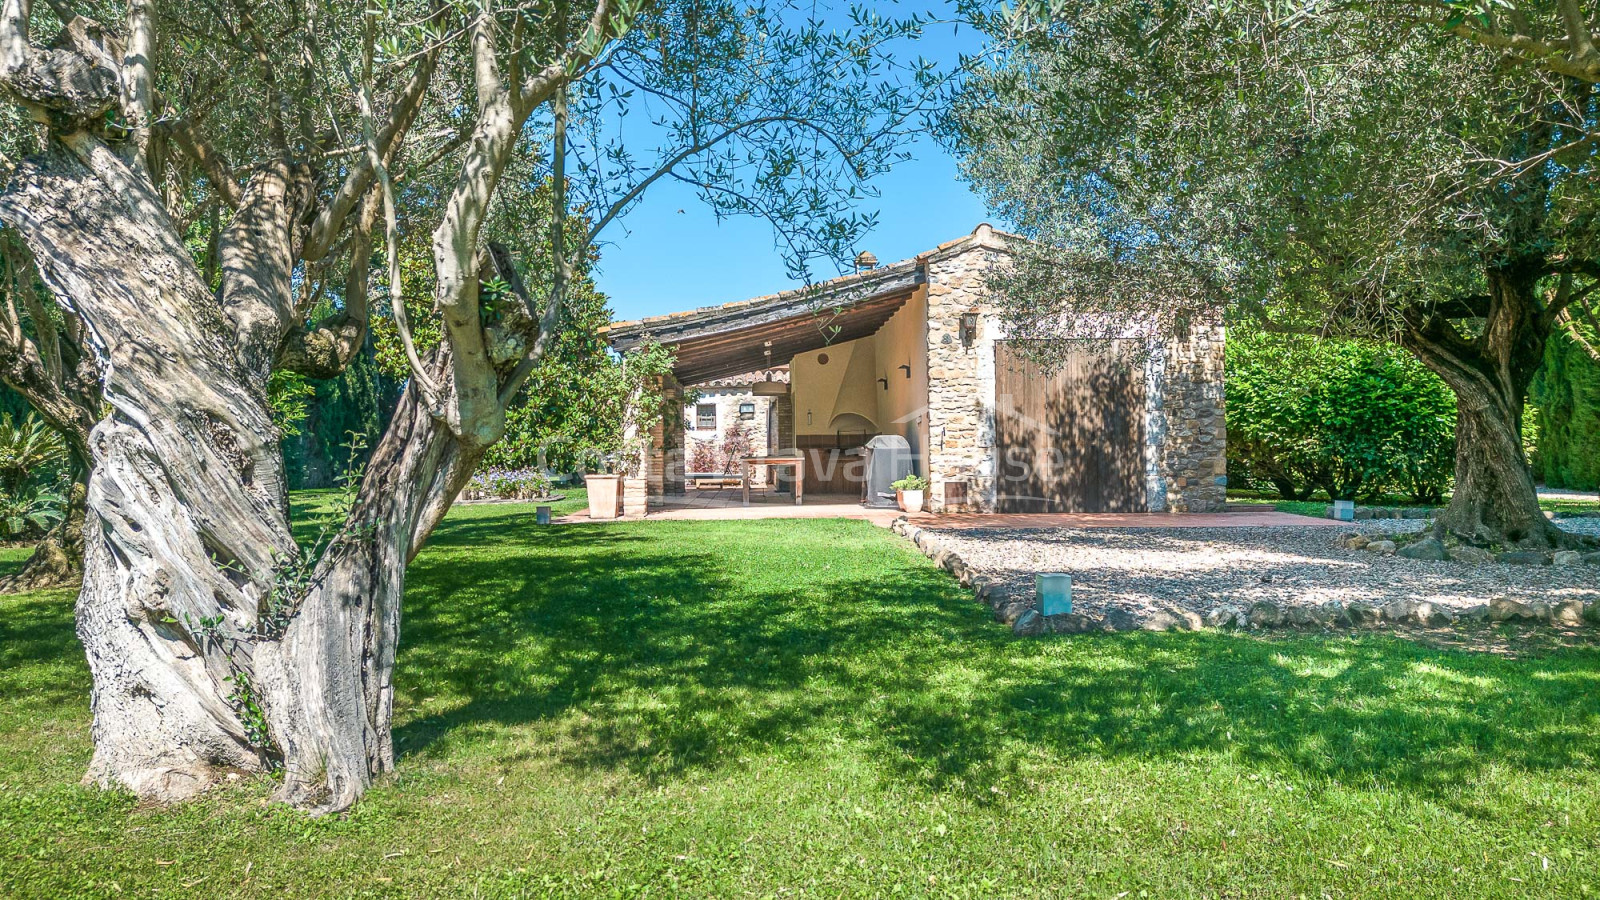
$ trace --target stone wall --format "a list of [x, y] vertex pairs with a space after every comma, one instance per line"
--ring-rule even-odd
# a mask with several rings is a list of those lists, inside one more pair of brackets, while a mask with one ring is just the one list
[[[929, 387], [927, 473], [931, 483], [929, 504], [934, 511], [954, 511], [946, 501], [946, 485], [961, 482], [968, 484], [966, 510], [993, 511], [995, 503], [995, 342], [1007, 336], [986, 297], [986, 272], [1005, 259], [1003, 239], [983, 225], [971, 239], [926, 255]], [[1147, 504], [1151, 511], [1198, 512], [1222, 510], [1226, 497], [1226, 474], [1223, 375], [1224, 329], [1218, 324], [1190, 323], [1183, 334], [1143, 338], [1148, 348], [1145, 419]], [[962, 345], [959, 317], [972, 311], [979, 314], [976, 338], [970, 348]]]
[[1002, 334], [998, 324], [990, 315], [980, 315], [976, 340], [970, 348], [962, 345], [959, 320], [964, 313], [985, 311], [985, 272], [1002, 257], [1000, 239], [986, 226], [980, 226], [971, 243], [957, 248], [953, 253], [931, 253], [926, 261], [928, 326], [928, 420], [927, 475], [930, 481], [929, 503], [933, 512], [955, 511], [946, 501], [946, 484], [967, 484], [967, 510], [992, 510], [994, 502], [994, 340]]
[[1219, 324], [1190, 323], [1186, 330], [1189, 334], [1170, 337], [1165, 342], [1164, 375], [1159, 396], [1165, 420], [1165, 435], [1159, 449], [1160, 473], [1165, 482], [1165, 507], [1172, 512], [1220, 512], [1226, 503], [1226, 439], [1224, 389], [1224, 353], [1225, 329]]
[[[750, 440], [753, 455], [767, 455], [778, 448], [769, 446], [768, 415], [776, 417], [777, 396], [754, 394], [752, 386], [747, 386], [713, 387], [701, 386], [694, 389], [698, 399], [692, 404], [680, 404], [683, 418], [681, 457], [686, 471], [693, 472], [694, 449], [696, 445], [708, 443], [720, 449], [729, 426], [737, 424], [743, 427]], [[715, 429], [697, 429], [697, 406], [704, 403], [716, 406]], [[752, 485], [765, 487], [767, 474], [763, 466], [752, 472]], [[742, 418], [738, 408], [747, 403], [754, 406], [752, 419]]]

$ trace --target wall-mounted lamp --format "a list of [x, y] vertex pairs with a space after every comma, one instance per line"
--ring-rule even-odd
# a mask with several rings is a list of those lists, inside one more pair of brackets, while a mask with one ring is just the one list
[[880, 377], [877, 381], [881, 384], [884, 390], [886, 391], [888, 387], [888, 381], [886, 377]]
[[908, 363], [900, 366], [898, 368], [904, 371], [906, 379], [911, 379], [911, 367]]
[[971, 349], [974, 345], [976, 340], [978, 323], [978, 315], [972, 311], [961, 315], [959, 321], [960, 340], [964, 348]]

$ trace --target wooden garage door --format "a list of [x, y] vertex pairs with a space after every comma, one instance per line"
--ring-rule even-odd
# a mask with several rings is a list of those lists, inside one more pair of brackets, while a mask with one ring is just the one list
[[996, 342], [996, 386], [997, 508], [1003, 512], [1147, 512], [1144, 469], [1144, 376], [1141, 360], [1123, 348], [1085, 345], [1069, 350], [1061, 366], [1047, 372], [1015, 352], [1012, 342]]

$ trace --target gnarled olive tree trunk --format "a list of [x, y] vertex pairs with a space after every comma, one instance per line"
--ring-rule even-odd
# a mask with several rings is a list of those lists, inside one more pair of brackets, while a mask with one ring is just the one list
[[256, 658], [258, 685], [286, 766], [282, 797], [295, 805], [320, 810], [343, 810], [361, 796], [375, 774], [391, 771], [395, 762], [391, 734], [394, 659], [397, 646], [406, 566], [470, 478], [484, 450], [465, 447], [429, 414], [414, 385], [404, 393], [391, 425], [374, 452], [347, 526], [317, 564], [309, 590], [298, 603], [281, 637], [259, 643]]
[[[105, 368], [104, 395], [113, 412], [91, 431], [84, 585], [78, 602], [78, 630], [94, 675], [95, 755], [86, 778], [164, 800], [188, 797], [228, 770], [255, 770], [280, 761], [287, 771], [283, 795], [298, 805], [342, 809], [361, 794], [373, 774], [391, 768], [392, 671], [406, 564], [471, 474], [483, 450], [466, 451], [410, 391], [375, 452], [347, 526], [305, 581], [292, 576], [304, 566], [286, 520], [281, 456], [255, 362], [245, 316], [227, 314], [230, 295], [264, 303], [259, 287], [285, 281], [285, 254], [246, 254], [220, 299], [207, 290], [152, 186], [100, 140], [78, 133], [24, 164], [0, 204], [0, 213], [24, 235], [51, 290], [74, 301]], [[251, 240], [272, 242], [291, 220], [278, 190], [263, 190], [264, 206], [282, 211], [251, 231]], [[432, 358], [436, 372], [448, 369], [447, 350]]]
[[229, 323], [203, 282], [151, 182], [98, 139], [81, 131], [54, 141], [44, 155], [24, 162], [0, 204], [0, 213], [23, 234], [51, 291], [70, 300], [86, 324], [104, 372], [104, 398], [113, 411], [91, 431], [83, 589], [78, 602], [78, 630], [94, 674], [95, 752], [88, 779], [120, 783], [147, 797], [182, 797], [208, 785], [217, 769], [254, 769], [264, 762], [264, 745], [247, 725], [256, 617], [280, 564], [298, 553], [281, 508], [284, 484], [275, 431], [265, 400], [234, 352]]
[[[282, 798], [319, 811], [344, 809], [392, 762], [392, 678], [406, 565], [447, 510], [486, 449], [504, 433], [506, 405], [548, 345], [560, 308], [559, 290], [537, 311], [502, 247], [483, 254], [481, 224], [526, 119], [597, 52], [619, 28], [610, 0], [599, 0], [584, 37], [510, 85], [502, 81], [491, 15], [470, 22], [479, 116], [434, 237], [435, 303], [444, 327], [439, 348], [419, 355], [404, 324], [394, 183], [387, 170], [430, 80], [436, 50], [419, 61], [381, 129], [373, 122], [369, 85], [361, 86], [365, 162], [353, 166], [331, 198], [319, 202], [307, 171], [283, 157], [254, 165], [244, 185], [210, 152], [193, 152], [236, 215], [218, 237], [221, 286], [210, 292], [152, 182], [146, 155], [154, 97], [149, 68], [154, 19], [151, 3], [130, 3], [126, 54], [105, 30], [77, 16], [48, 51], [29, 43], [30, 0], [0, 0], [0, 87], [50, 133], [46, 150], [17, 167], [0, 199], [0, 218], [22, 236], [46, 285], [82, 321], [111, 413], [90, 430], [83, 588], [78, 601], [78, 631], [92, 667], [95, 753], [85, 780], [126, 786], [147, 798], [170, 801], [196, 793], [228, 770], [286, 769]], [[290, 532], [282, 460], [264, 392], [275, 367], [331, 373], [346, 363], [364, 334], [367, 255], [379, 195], [383, 199], [391, 301], [413, 377], [367, 469], [342, 530], [318, 559], [305, 559]], [[295, 264], [324, 256], [359, 201], [344, 312], [307, 332], [293, 293]], [[485, 267], [520, 299], [486, 319], [479, 299]], [[365, 52], [370, 64], [373, 16], [368, 12]]]
[[1554, 315], [1536, 293], [1538, 269], [1509, 269], [1488, 271], [1489, 296], [1481, 301], [1481, 330], [1465, 335], [1442, 315], [1414, 316], [1402, 341], [1453, 390], [1457, 399], [1457, 443], [1454, 494], [1439, 520], [1446, 530], [1467, 541], [1482, 544], [1512, 544], [1541, 548], [1568, 546], [1579, 540], [1553, 526], [1540, 508], [1533, 476], [1524, 452], [1521, 435], [1522, 416], [1528, 389], [1539, 367]]

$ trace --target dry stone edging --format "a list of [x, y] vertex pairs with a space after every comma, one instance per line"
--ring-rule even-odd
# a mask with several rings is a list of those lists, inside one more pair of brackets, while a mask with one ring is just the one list
[[1392, 535], [1382, 534], [1375, 536], [1352, 531], [1341, 533], [1336, 545], [1344, 549], [1356, 550], [1422, 561], [1455, 562], [1477, 565], [1493, 562], [1510, 565], [1545, 566], [1600, 566], [1600, 551], [1561, 550], [1552, 552], [1533, 550], [1505, 550], [1496, 552], [1466, 544], [1447, 545], [1431, 534], [1403, 544], [1394, 540]]
[[1576, 599], [1553, 604], [1540, 601], [1526, 603], [1507, 597], [1495, 597], [1488, 603], [1454, 611], [1431, 602], [1412, 599], [1396, 600], [1380, 606], [1360, 601], [1329, 600], [1319, 605], [1283, 604], [1262, 600], [1248, 604], [1222, 603], [1200, 612], [1167, 606], [1149, 610], [1118, 608], [1044, 616], [1031, 593], [991, 579], [966, 563], [943, 534], [913, 524], [903, 515], [892, 522], [891, 531], [906, 538], [923, 554], [973, 592], [974, 599], [990, 609], [996, 621], [1008, 625], [1016, 636], [1144, 631], [1256, 630], [1275, 629], [1367, 629], [1388, 626], [1440, 628], [1462, 623], [1505, 623], [1563, 627], [1600, 627], [1600, 602], [1584, 602]]

